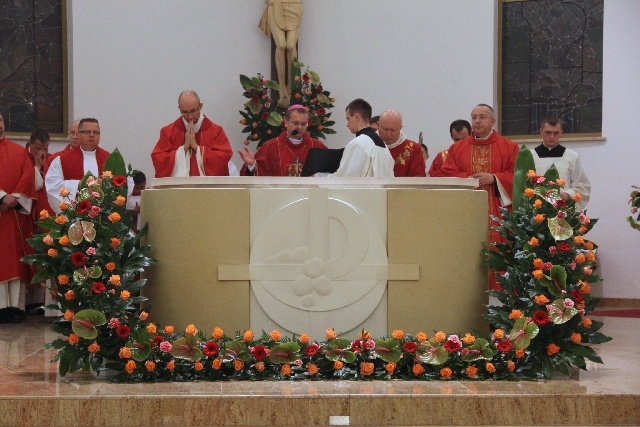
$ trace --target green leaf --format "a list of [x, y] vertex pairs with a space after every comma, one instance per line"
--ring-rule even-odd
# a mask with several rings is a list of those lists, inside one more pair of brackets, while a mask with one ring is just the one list
[[193, 335], [182, 337], [172, 343], [172, 348], [171, 353], [176, 357], [189, 360], [194, 362], [200, 359], [203, 355], [202, 351], [200, 348], [198, 339]]
[[316, 85], [320, 84], [321, 80], [319, 75], [314, 71], [310, 70], [308, 70], [307, 73], [309, 80], [310, 83]]
[[92, 222], [84, 221], [76, 221], [69, 227], [68, 234], [69, 241], [74, 245], [77, 245], [81, 243], [83, 239], [89, 242], [93, 241], [96, 236], [96, 231]]
[[466, 362], [471, 362], [476, 361], [481, 359], [488, 360], [492, 359], [494, 353], [490, 346], [488, 340], [481, 338], [477, 338], [472, 345], [468, 347], [469, 353], [462, 356], [462, 360]]
[[228, 360], [239, 359], [245, 361], [250, 360], [250, 356], [247, 344], [241, 341], [232, 341], [226, 343], [223, 355], [223, 359]]
[[376, 340], [376, 346], [372, 352], [380, 359], [386, 362], [391, 362], [396, 363], [400, 360], [402, 353], [399, 347], [399, 342], [394, 338], [386, 340]]
[[317, 96], [318, 102], [320, 102], [322, 104], [329, 104], [331, 103], [330, 98], [323, 94], [324, 93], [319, 93]]
[[269, 80], [266, 85], [267, 87], [267, 88], [275, 90], [280, 90], [281, 88], [279, 84], [274, 80]]
[[270, 352], [268, 357], [271, 363], [281, 364], [288, 363], [292, 363], [299, 358], [299, 354], [300, 348], [296, 341], [291, 341], [285, 343], [279, 344], [273, 347]]
[[597, 333], [589, 334], [588, 337], [588, 342], [591, 344], [599, 344], [613, 340], [612, 339], [612, 338], [601, 333], [599, 332], [595, 332]]
[[578, 313], [578, 310], [572, 307], [565, 307], [563, 299], [558, 299], [552, 302], [548, 307], [548, 312], [549, 316], [555, 324], [563, 324], [570, 320], [574, 316]]
[[555, 164], [552, 164], [543, 176], [549, 181], [555, 182], [559, 177], [559, 174], [556, 167], [555, 168]]
[[[127, 171], [125, 162], [123, 157], [117, 148], [112, 151], [112, 152], [107, 159], [103, 170], [112, 172], [113, 176], [127, 176]], [[119, 192], [121, 195], [123, 191], [127, 195], [127, 184], [126, 184], [119, 188]]]
[[568, 239], [573, 236], [573, 230], [570, 224], [564, 218], [562, 219], [557, 217], [553, 218], [549, 218], [547, 222], [548, 222], [549, 231], [556, 241]]
[[529, 170], [535, 170], [535, 163], [531, 151], [527, 148], [525, 144], [522, 144], [516, 158], [513, 182], [513, 190], [512, 192], [513, 196], [512, 203], [514, 211], [517, 211], [522, 204], [525, 197], [524, 192], [527, 187], [528, 181], [527, 174]]
[[538, 326], [534, 322], [530, 322], [525, 316], [521, 318], [516, 320], [514, 324], [513, 328], [511, 332], [511, 339], [513, 343], [514, 348], [518, 350], [523, 350], [527, 348], [530, 344], [531, 340], [536, 337], [539, 331]]
[[73, 273], [73, 277], [74, 281], [79, 283], [84, 281], [90, 278], [96, 279], [101, 277], [102, 271], [100, 267], [96, 265], [88, 268], [81, 268], [77, 270]]
[[341, 361], [345, 363], [353, 363], [356, 359], [356, 354], [350, 351], [351, 341], [347, 339], [342, 338], [338, 338], [328, 342], [324, 353], [327, 358], [332, 361]]
[[418, 349], [417, 355], [418, 359], [425, 363], [433, 365], [442, 365], [448, 360], [449, 356], [449, 352], [445, 349], [439, 343], [432, 339], [419, 344]]
[[567, 274], [566, 270], [563, 266], [555, 265], [550, 269], [550, 274], [551, 280], [555, 286], [555, 288], [561, 290], [559, 291], [566, 290], [566, 286]]
[[248, 76], [241, 74], [240, 75], [240, 82], [242, 86], [245, 91], [248, 91], [248, 89], [251, 84], [251, 80]]
[[146, 360], [149, 356], [151, 352], [151, 344], [149, 340], [144, 341], [136, 341], [135, 343], [128, 345], [131, 352], [131, 357], [135, 360], [139, 362]]
[[250, 101], [248, 105], [248, 107], [253, 114], [258, 114], [262, 109], [262, 105], [259, 101], [255, 102], [254, 101]]
[[274, 127], [279, 127], [281, 126], [283, 121], [283, 117], [276, 111], [272, 111], [267, 119], [267, 124]]
[[98, 334], [97, 327], [106, 323], [105, 315], [101, 312], [93, 309], [87, 309], [77, 312], [75, 315], [72, 322], [72, 329], [75, 334], [82, 338], [90, 340], [97, 338]]

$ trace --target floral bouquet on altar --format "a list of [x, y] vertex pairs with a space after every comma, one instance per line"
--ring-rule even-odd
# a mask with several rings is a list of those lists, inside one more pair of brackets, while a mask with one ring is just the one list
[[[283, 129], [283, 119], [286, 109], [279, 108], [271, 95], [271, 91], [280, 89], [278, 83], [272, 80], [264, 79], [263, 75], [259, 73], [256, 77], [251, 78], [245, 75], [240, 75], [240, 81], [244, 91], [243, 96], [249, 100], [244, 103], [244, 111], [239, 111], [242, 117], [240, 124], [244, 125], [242, 132], [249, 134], [243, 144], [248, 145], [252, 142], [256, 142], [259, 148], [266, 141], [279, 135]], [[301, 104], [308, 109], [310, 117], [308, 131], [313, 139], [326, 139], [326, 135], [336, 133], [331, 127], [336, 123], [330, 120], [331, 112], [335, 99], [330, 98], [330, 92], [323, 88], [319, 75], [308, 68], [303, 74], [300, 69], [305, 65], [297, 61], [293, 61], [291, 67], [292, 82], [291, 93], [292, 103]]]
[[510, 338], [518, 352], [518, 373], [534, 377], [541, 375], [551, 379], [554, 369], [568, 375], [570, 365], [585, 369], [585, 359], [600, 363], [601, 359], [589, 345], [609, 341], [610, 337], [598, 332], [603, 323], [587, 317], [599, 301], [591, 297], [591, 285], [601, 280], [594, 273], [596, 266], [596, 245], [584, 236], [598, 221], [588, 217], [584, 211], [576, 211], [575, 204], [581, 198], [579, 193], [565, 202], [559, 194], [566, 182], [560, 179], [554, 165], [544, 176], [536, 175], [532, 153], [523, 145], [516, 162], [513, 193], [513, 212], [503, 209], [503, 220], [495, 218], [499, 225], [493, 228], [499, 231], [504, 240], [485, 252], [489, 268], [503, 273], [497, 277], [502, 290], [490, 291], [503, 305], [489, 307], [485, 317], [493, 327], [510, 331]]
[[59, 371], [61, 375], [80, 370], [102, 370], [105, 360], [116, 360], [120, 349], [132, 337], [138, 342], [152, 341], [144, 324], [147, 314], [139, 311], [139, 305], [147, 299], [138, 295], [147, 279], [139, 279], [138, 274], [156, 261], [147, 256], [151, 247], [140, 244], [140, 238], [146, 234], [146, 227], [138, 234], [131, 232], [131, 217], [126, 208], [127, 176], [132, 174], [131, 167], [127, 173], [123, 159], [117, 148], [108, 158], [102, 176], [97, 178], [88, 173], [81, 182], [75, 199], [71, 189], [63, 189], [61, 194], [65, 199], [59, 206], [61, 213], [54, 217], [49, 217], [46, 210], [41, 211], [38, 226], [47, 232], [28, 240], [37, 253], [22, 258], [25, 263], [36, 265], [39, 269], [32, 283], [46, 282], [57, 303], [45, 307], [62, 311], [63, 315], [54, 321], [52, 329], [64, 336], [49, 343], [47, 347], [59, 350], [53, 361], [59, 361]]
[[629, 216], [627, 219], [633, 229], [640, 230], [640, 191], [638, 191], [639, 187], [633, 186], [634, 190], [630, 193], [630, 198], [629, 203], [631, 206], [631, 213], [637, 215], [635, 220], [633, 216]]

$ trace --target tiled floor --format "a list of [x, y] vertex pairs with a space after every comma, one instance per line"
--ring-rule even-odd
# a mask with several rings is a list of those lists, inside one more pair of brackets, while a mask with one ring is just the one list
[[0, 426], [52, 426], [243, 425], [325, 425], [329, 424], [374, 425], [640, 425], [640, 377], [637, 373], [640, 362], [640, 319], [604, 317], [604, 332], [613, 337], [613, 341], [600, 345], [598, 351], [605, 363], [593, 371], [581, 371], [572, 377], [532, 382], [400, 382], [257, 382], [118, 384], [84, 375], [58, 377], [56, 364], [48, 363], [54, 353], [43, 349], [43, 344], [54, 339], [47, 320], [40, 317], [30, 317], [26, 324], [0, 324]]

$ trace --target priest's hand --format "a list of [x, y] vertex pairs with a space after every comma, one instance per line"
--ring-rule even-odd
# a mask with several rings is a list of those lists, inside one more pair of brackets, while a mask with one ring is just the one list
[[195, 135], [195, 127], [193, 121], [189, 121], [189, 126], [185, 134], [185, 141], [184, 146], [185, 152], [191, 150], [194, 155], [198, 147]]
[[6, 194], [1, 200], [0, 207], [0, 211], [2, 212], [6, 212], [11, 209], [14, 209], [16, 205], [17, 207], [18, 202], [18, 198], [12, 194]]
[[474, 178], [479, 180], [479, 184], [480, 186], [491, 185], [495, 183], [495, 178], [493, 174], [489, 173], [478, 173], [471, 175], [471, 178]]
[[562, 192], [561, 190], [560, 195], [563, 201], [567, 202], [571, 197], [567, 192]]
[[238, 150], [238, 153], [246, 165], [252, 168], [254, 167], [256, 163], [254, 155], [250, 149], [246, 147], [244, 147], [244, 151], [242, 150]]
[[40, 171], [41, 171], [45, 162], [46, 154], [47, 154], [45, 150], [39, 150], [34, 154], [35, 164], [36, 168]]

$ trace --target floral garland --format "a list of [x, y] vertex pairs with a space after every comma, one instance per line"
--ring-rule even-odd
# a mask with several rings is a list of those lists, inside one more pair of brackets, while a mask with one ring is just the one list
[[[244, 90], [243, 96], [249, 100], [244, 103], [244, 111], [239, 111], [242, 117], [240, 124], [244, 125], [242, 132], [249, 134], [243, 144], [247, 146], [252, 142], [257, 142], [257, 148], [268, 140], [278, 136], [282, 130], [285, 108], [279, 108], [271, 95], [271, 91], [280, 89], [278, 83], [272, 80], [265, 79], [259, 72], [256, 77], [251, 78], [245, 75], [240, 75], [240, 81]], [[326, 135], [336, 133], [331, 127], [336, 123], [330, 120], [331, 112], [335, 99], [330, 97], [330, 92], [323, 88], [319, 75], [307, 67], [306, 72], [300, 73], [304, 64], [294, 60], [291, 67], [293, 80], [291, 91], [291, 98], [294, 103], [304, 105], [309, 110], [309, 126], [307, 130], [312, 138], [321, 138], [326, 140]]]
[[634, 190], [630, 193], [630, 199], [628, 203], [632, 206], [630, 209], [632, 214], [637, 215], [635, 219], [631, 215], [627, 219], [631, 227], [637, 230], [640, 230], [640, 191], [638, 191], [639, 187], [633, 186]]
[[189, 324], [184, 331], [147, 322], [147, 313], [137, 307], [145, 298], [133, 295], [146, 284], [135, 275], [156, 261], [147, 256], [149, 246], [139, 246], [139, 238], [129, 230], [130, 218], [124, 207], [126, 188], [124, 164], [116, 149], [117, 162], [108, 161], [109, 169], [98, 179], [86, 177], [76, 199], [63, 202], [60, 215], [38, 222], [48, 233], [30, 241], [38, 253], [24, 258], [26, 262], [41, 266], [34, 282], [51, 279], [51, 289], [64, 313], [54, 324], [54, 329], [64, 336], [48, 345], [59, 350], [53, 361], [60, 361], [59, 370], [62, 375], [91, 366], [98, 371], [107, 369], [115, 372], [115, 381], [132, 381], [354, 379], [362, 380], [385, 379], [429, 380], [438, 379], [513, 379], [542, 376], [551, 378], [555, 369], [568, 373], [569, 365], [585, 368], [585, 359], [602, 363], [595, 351], [585, 344], [605, 342], [611, 338], [597, 332], [603, 324], [586, 316], [598, 302], [590, 296], [590, 284], [598, 280], [594, 274], [596, 245], [582, 237], [596, 223], [583, 212], [575, 212], [575, 201], [561, 201], [559, 190], [564, 184], [553, 167], [544, 177], [515, 168], [522, 185], [514, 184], [514, 213], [505, 212], [497, 228], [506, 240], [486, 252], [488, 266], [506, 272], [498, 278], [503, 290], [492, 292], [505, 305], [490, 306], [485, 317], [495, 328], [490, 334], [448, 334], [441, 330], [430, 336], [421, 331], [413, 335], [397, 329], [390, 336], [375, 339], [364, 329], [356, 340], [345, 339], [329, 327], [322, 342], [305, 335], [286, 337], [277, 330], [257, 335], [251, 330], [227, 335], [217, 326], [210, 335]]

